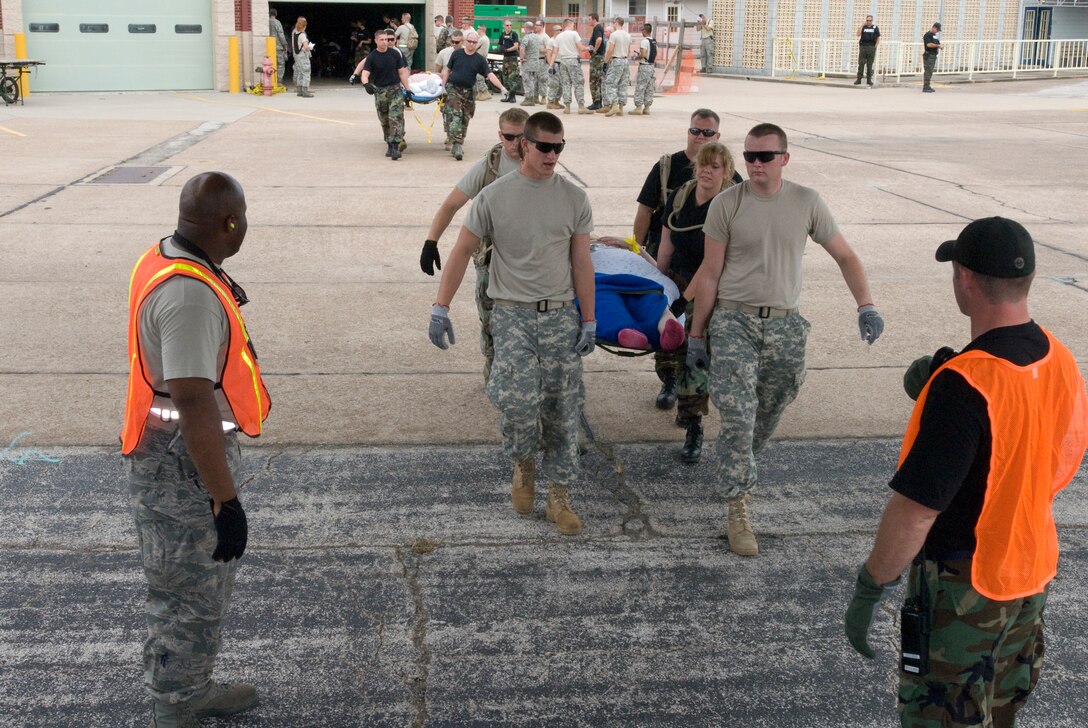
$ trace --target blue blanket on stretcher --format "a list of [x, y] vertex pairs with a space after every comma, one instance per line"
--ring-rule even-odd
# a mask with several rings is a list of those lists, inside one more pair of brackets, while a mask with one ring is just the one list
[[597, 339], [605, 343], [616, 344], [619, 330], [626, 328], [638, 330], [645, 335], [655, 350], [661, 345], [658, 324], [668, 305], [668, 300], [661, 285], [649, 279], [629, 274], [604, 274], [596, 273], [595, 317], [597, 321]]

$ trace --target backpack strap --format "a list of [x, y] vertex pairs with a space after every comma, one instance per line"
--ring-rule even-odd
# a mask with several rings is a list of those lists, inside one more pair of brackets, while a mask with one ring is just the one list
[[669, 191], [668, 182], [671, 172], [671, 154], [665, 154], [660, 159], [658, 163], [659, 168], [660, 202], [657, 210], [662, 209], [666, 203]]
[[673, 232], [684, 232], [701, 229], [705, 223], [700, 223], [692, 226], [684, 227], [677, 227], [674, 221], [676, 217], [685, 205], [686, 201], [695, 188], [697, 182], [693, 179], [681, 185], [675, 192], [673, 206], [666, 219], [665, 225]]
[[[489, 150], [486, 159], [485, 170], [482, 187], [487, 187], [499, 177], [499, 165], [503, 149], [502, 143], [498, 143]], [[473, 261], [480, 265], [489, 265], [491, 251], [494, 245], [490, 239], [484, 237], [473, 255]]]

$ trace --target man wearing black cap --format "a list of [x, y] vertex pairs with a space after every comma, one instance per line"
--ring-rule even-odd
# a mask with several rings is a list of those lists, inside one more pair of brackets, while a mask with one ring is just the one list
[[930, 93], [935, 92], [931, 85], [931, 80], [936, 64], [938, 54], [942, 46], [938, 36], [941, 30], [941, 22], [935, 22], [930, 31], [923, 35], [923, 42], [924, 50], [923, 57], [924, 73], [923, 92]]
[[1074, 477], [1088, 444], [1088, 405], [1083, 378], [1071, 353], [1054, 336], [1033, 322], [1026, 301], [1035, 270], [1034, 245], [1028, 232], [1015, 221], [994, 217], [971, 222], [955, 240], [944, 242], [935, 253], [938, 262], [953, 262], [952, 288], [960, 311], [970, 318], [972, 341], [958, 354], [950, 351], [914, 362], [903, 382], [916, 402], [901, 450], [898, 469], [889, 485], [894, 491], [885, 509], [871, 554], [858, 573], [855, 594], [845, 615], [847, 637], [858, 652], [873, 658], [867, 635], [876, 605], [909, 564], [907, 599], [902, 615], [901, 677], [898, 702], [903, 726], [1011, 725], [1038, 680], [1043, 659], [1043, 612], [1049, 583], [1057, 573], [1058, 539], [1051, 509], [1054, 496]]

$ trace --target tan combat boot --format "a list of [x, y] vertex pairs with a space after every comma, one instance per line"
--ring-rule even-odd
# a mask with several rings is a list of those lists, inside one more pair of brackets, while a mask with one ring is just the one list
[[620, 116], [624, 116], [624, 109], [623, 105], [617, 103], [614, 108], [615, 108], [615, 115]]
[[554, 102], [549, 101], [545, 108], [548, 110], [556, 110], [564, 108], [560, 103]]
[[565, 535], [578, 535], [582, 529], [581, 521], [571, 508], [569, 497], [569, 490], [567, 486], [561, 486], [554, 483], [549, 483], [546, 507], [546, 517], [548, 521], [556, 524], [558, 530]]
[[512, 484], [511, 499], [514, 510], [518, 513], [524, 515], [532, 513], [534, 507], [535, 491], [535, 458], [529, 458], [515, 464]]
[[755, 556], [759, 553], [756, 539], [750, 523], [747, 511], [748, 495], [728, 500], [728, 518], [727, 533], [730, 549], [735, 553], [742, 556]]
[[579, 106], [578, 114], [581, 115], [592, 114], [593, 112], [585, 106]]
[[619, 108], [618, 104], [614, 104], [606, 108], [608, 109], [605, 114], [606, 117], [611, 117], [617, 115], [618, 110]]
[[519, 105], [525, 107], [533, 106], [537, 105], [537, 101], [532, 98], [526, 97]]
[[201, 723], [194, 713], [189, 702], [173, 704], [168, 704], [155, 701], [154, 708], [154, 714], [148, 728], [201, 728]]
[[608, 115], [612, 108], [611, 104], [607, 106], [602, 104], [599, 108], [594, 111], [599, 114], [603, 114]]
[[650, 107], [649, 105], [642, 107], [642, 115], [650, 115]]
[[636, 106], [630, 113], [629, 111], [629, 115], [642, 115], [643, 113], [643, 107], [641, 106]]

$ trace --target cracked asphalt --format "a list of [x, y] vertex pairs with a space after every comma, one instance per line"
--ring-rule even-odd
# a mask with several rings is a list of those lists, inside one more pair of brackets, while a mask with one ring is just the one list
[[[208, 726], [560, 726], [567, 725], [833, 727], [890, 725], [894, 716], [896, 619], [901, 593], [884, 603], [873, 630], [879, 657], [871, 663], [852, 652], [842, 635], [841, 619], [857, 566], [869, 549], [899, 445], [891, 440], [774, 441], [760, 459], [761, 485], [751, 510], [763, 553], [756, 560], [732, 556], [722, 538], [725, 513], [708, 464], [682, 468], [666, 445], [590, 442], [573, 493], [586, 527], [582, 537], [562, 537], [544, 520], [542, 494], [531, 517], [517, 516], [509, 505], [509, 468], [497, 447], [365, 448], [246, 448], [243, 494], [252, 535], [237, 581], [218, 671], [222, 678], [250, 680], [259, 686], [262, 704], [242, 718], [205, 721]], [[53, 448], [23, 463], [0, 461], [5, 497], [0, 503], [0, 522], [21, 527], [5, 530], [0, 549], [0, 727], [145, 726], [149, 712], [139, 691], [143, 587], [118, 454], [101, 448]], [[1043, 679], [1019, 726], [1081, 728], [1088, 722], [1088, 634], [1080, 627], [1088, 616], [1088, 472], [1084, 469], [1056, 502], [1063, 560], [1048, 603], [1047, 656]]]

